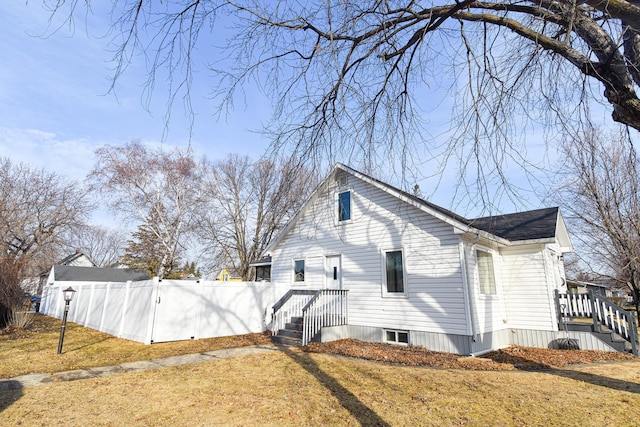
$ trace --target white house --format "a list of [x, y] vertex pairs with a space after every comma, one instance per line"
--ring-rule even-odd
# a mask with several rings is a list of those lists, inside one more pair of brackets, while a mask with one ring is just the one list
[[226, 285], [219, 282], [147, 280], [145, 273], [77, 266], [55, 266], [50, 272], [43, 300], [44, 314], [62, 316], [61, 291], [71, 284], [78, 292], [69, 314], [72, 321], [119, 336], [149, 343], [257, 332], [270, 328], [278, 341], [305, 344], [312, 340], [328, 341], [346, 338], [426, 347], [431, 350], [476, 355], [513, 344], [536, 347], [575, 348], [639, 353], [635, 316], [595, 293], [568, 294], [562, 255], [573, 250], [563, 218], [557, 207], [474, 219], [465, 218], [338, 163], [314, 191], [290, 223], [267, 248], [265, 257], [251, 265], [262, 270], [255, 281]]
[[[420, 345], [432, 350], [475, 354], [513, 344], [546, 347], [559, 336], [559, 309], [553, 294], [555, 290], [566, 292], [562, 254], [573, 251], [563, 218], [556, 207], [512, 214], [473, 219], [467, 219], [341, 164], [337, 164], [279, 236], [266, 249], [271, 258], [271, 283], [289, 284], [291, 291], [276, 304], [273, 329], [283, 329], [280, 335], [286, 335], [286, 323], [302, 322], [302, 311], [316, 310], [313, 320], [323, 316], [321, 312], [331, 311], [332, 320], [321, 322], [305, 320], [303, 344], [312, 339], [327, 341], [352, 337], [365, 341]], [[329, 289], [321, 303], [316, 290]]]

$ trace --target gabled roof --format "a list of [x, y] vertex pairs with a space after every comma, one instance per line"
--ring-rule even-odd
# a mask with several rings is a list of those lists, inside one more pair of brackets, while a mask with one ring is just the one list
[[556, 229], [559, 207], [553, 207], [503, 215], [490, 216], [469, 220], [469, 225], [512, 241], [533, 240], [551, 238], [556, 237]]
[[95, 267], [97, 267], [95, 263], [87, 256], [82, 252], [78, 250], [76, 252], [70, 255], [69, 255], [58, 262], [58, 265], [68, 265], [72, 264], [77, 260], [84, 257], [88, 261]]
[[53, 267], [54, 273], [54, 280], [59, 281], [77, 281], [100, 282], [116, 282], [137, 281], [148, 280], [149, 276], [145, 271], [139, 270], [105, 268], [89, 267], [85, 267], [62, 265], [57, 265]]
[[460, 233], [470, 232], [495, 241], [504, 245], [508, 245], [514, 242], [544, 241], [559, 240], [562, 250], [566, 252], [572, 251], [571, 243], [564, 223], [557, 207], [472, 219], [468, 219], [446, 209], [399, 189], [391, 185], [339, 163], [337, 163], [332, 170], [319, 185], [293, 218], [276, 238], [264, 251], [267, 252], [277, 245], [298, 220], [305, 209], [317, 196], [321, 189], [327, 185], [330, 179], [340, 171], [350, 174], [394, 196], [451, 225]]

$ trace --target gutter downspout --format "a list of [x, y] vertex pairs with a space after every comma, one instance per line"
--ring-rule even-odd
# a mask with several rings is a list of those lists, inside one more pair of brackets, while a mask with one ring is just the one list
[[469, 283], [467, 266], [463, 239], [460, 237], [459, 248], [459, 254], [462, 273], [462, 277], [464, 292], [465, 304], [468, 308], [467, 313], [467, 322], [469, 326], [468, 331], [472, 337], [472, 341], [475, 342], [476, 332], [474, 327], [476, 314], [475, 311], [475, 305], [472, 298], [472, 295]]

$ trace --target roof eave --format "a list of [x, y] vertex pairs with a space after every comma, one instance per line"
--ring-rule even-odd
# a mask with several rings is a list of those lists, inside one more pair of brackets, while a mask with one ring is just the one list
[[458, 227], [454, 228], [454, 234], [466, 234], [479, 237], [493, 242], [499, 245], [508, 246], [512, 243], [508, 240], [485, 231], [468, 226]]

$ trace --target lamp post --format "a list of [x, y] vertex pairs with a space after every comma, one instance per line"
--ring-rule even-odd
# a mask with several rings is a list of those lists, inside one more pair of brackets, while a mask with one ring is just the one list
[[65, 306], [62, 325], [60, 335], [57, 352], [57, 354], [61, 354], [62, 352], [63, 343], [64, 339], [64, 335], [66, 327], [67, 317], [69, 308], [69, 304], [73, 298], [76, 291], [71, 287], [66, 288], [63, 292], [65, 302]]

